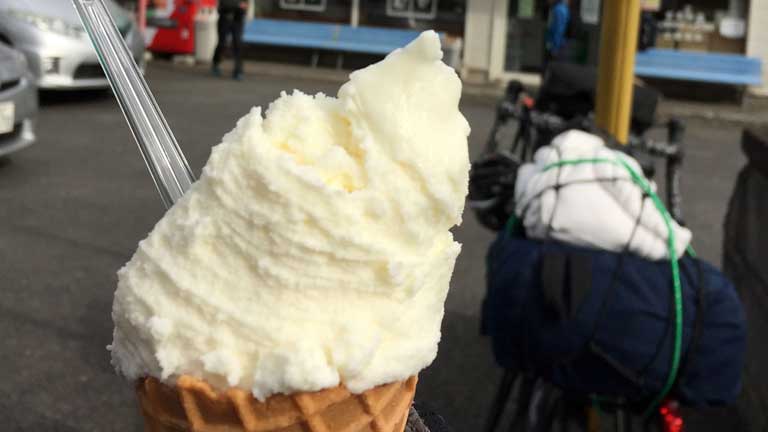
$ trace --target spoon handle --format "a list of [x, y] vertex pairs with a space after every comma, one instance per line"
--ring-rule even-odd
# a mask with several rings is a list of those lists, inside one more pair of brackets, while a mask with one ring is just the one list
[[172, 206], [194, 182], [194, 177], [180, 148], [130, 52], [118, 30], [103, 0], [73, 0], [74, 5], [95, 48], [101, 64], [156, 186], [166, 207]]

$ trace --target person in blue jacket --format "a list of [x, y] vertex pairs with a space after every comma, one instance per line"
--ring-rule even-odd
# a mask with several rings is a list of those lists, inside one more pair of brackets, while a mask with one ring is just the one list
[[550, 61], [559, 59], [563, 54], [566, 43], [566, 35], [570, 19], [569, 0], [552, 0], [548, 24], [546, 34], [546, 62], [545, 67]]

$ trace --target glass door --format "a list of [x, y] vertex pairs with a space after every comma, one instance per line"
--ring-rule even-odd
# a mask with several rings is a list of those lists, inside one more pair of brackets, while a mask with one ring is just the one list
[[440, 32], [445, 32], [455, 36], [462, 36], [464, 32], [465, 13], [467, 0], [360, 0], [360, 25], [379, 27], [402, 28], [418, 30], [433, 29]]
[[347, 24], [350, 22], [352, 0], [263, 0], [256, 3], [257, 11], [257, 15], [270, 18], [285, 19], [303, 21], [314, 21]]
[[504, 54], [504, 72], [540, 72], [544, 63], [545, 49], [545, 37], [549, 7], [549, 2], [545, 0], [509, 0], [507, 15], [506, 48]]

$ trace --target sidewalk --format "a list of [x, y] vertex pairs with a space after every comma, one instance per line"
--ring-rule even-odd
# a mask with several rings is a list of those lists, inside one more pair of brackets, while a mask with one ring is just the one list
[[726, 104], [693, 102], [678, 100], [664, 100], [659, 109], [659, 115], [666, 117], [673, 116], [685, 118], [696, 118], [706, 120], [716, 120], [742, 126], [749, 126], [764, 125], [768, 123], [768, 98], [762, 98], [751, 96], [745, 96], [744, 102], [740, 105], [734, 104]]
[[[732, 102], [728, 103], [708, 103], [675, 99], [663, 99], [659, 107], [658, 114], [661, 118], [673, 116], [689, 119], [693, 118], [698, 119], [719, 121], [741, 126], [752, 126], [768, 123], [768, 98], [760, 98], [747, 95], [741, 105]], [[326, 81], [340, 84], [347, 80], [350, 70], [342, 70], [321, 67], [313, 68], [306, 66], [291, 64], [268, 62], [247, 61], [245, 67], [246, 73], [250, 75]], [[496, 84], [480, 84], [464, 83], [464, 97], [471, 98], [475, 100], [486, 100], [494, 103], [503, 95], [504, 86]], [[208, 67], [203, 64], [195, 67]]]

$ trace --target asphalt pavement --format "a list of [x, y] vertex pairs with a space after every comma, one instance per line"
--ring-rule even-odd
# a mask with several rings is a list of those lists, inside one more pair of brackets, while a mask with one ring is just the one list
[[[44, 95], [38, 126], [38, 143], [0, 163], [0, 347], [0, 431], [141, 431], [141, 422], [131, 385], [114, 373], [105, 347], [111, 340], [111, 303], [118, 269], [129, 259], [139, 242], [163, 214], [163, 208], [121, 114], [109, 92]], [[447, 302], [440, 353], [434, 364], [421, 374], [417, 397], [433, 406], [459, 432], [480, 430], [500, 373], [492, 360], [488, 341], [479, 337], [479, 311], [484, 289], [484, 253], [493, 236], [477, 224], [469, 212], [455, 234], [463, 246]], [[209, 76], [206, 70], [157, 61], [150, 64], [147, 77], [195, 173], [199, 173], [212, 148], [253, 105], [265, 106], [285, 89], [335, 94], [338, 84], [330, 80], [301, 79], [250, 74], [243, 83]], [[733, 125], [693, 120], [688, 123], [688, 150], [683, 172], [684, 207], [699, 255], [719, 265], [723, 220], [728, 198], [744, 159], [739, 149], [740, 130]], [[461, 107], [472, 128], [471, 153], [476, 155], [484, 143], [493, 120], [493, 100], [467, 97]]]

